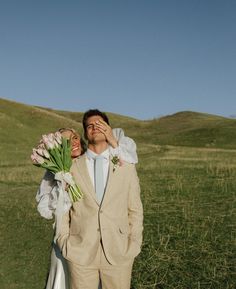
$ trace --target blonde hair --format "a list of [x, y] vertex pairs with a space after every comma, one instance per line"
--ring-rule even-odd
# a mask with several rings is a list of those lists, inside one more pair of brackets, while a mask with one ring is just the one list
[[84, 140], [80, 135], [80, 134], [77, 133], [75, 129], [71, 128], [61, 128], [57, 130], [61, 133], [68, 131], [73, 132], [71, 133], [76, 134], [80, 136], [81, 147], [82, 149], [82, 154], [86, 151], [87, 147], [87, 146]]
[[71, 131], [72, 133], [76, 133], [75, 129], [71, 128], [61, 128], [57, 130], [61, 133], [62, 133], [66, 131]]

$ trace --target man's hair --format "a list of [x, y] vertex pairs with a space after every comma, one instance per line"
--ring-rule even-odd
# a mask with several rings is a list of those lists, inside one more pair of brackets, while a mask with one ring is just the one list
[[91, 109], [89, 110], [84, 113], [82, 123], [83, 121], [84, 136], [86, 139], [86, 125], [88, 118], [94, 116], [98, 116], [102, 117], [102, 118], [109, 126], [109, 120], [107, 116], [104, 112], [102, 112], [97, 109]]

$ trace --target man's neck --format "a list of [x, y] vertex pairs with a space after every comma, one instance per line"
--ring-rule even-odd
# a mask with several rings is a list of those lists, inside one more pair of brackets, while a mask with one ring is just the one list
[[102, 142], [104, 143], [92, 144], [88, 144], [88, 149], [89, 149], [95, 153], [98, 154], [100, 154], [105, 151], [108, 147], [108, 146], [107, 142]]

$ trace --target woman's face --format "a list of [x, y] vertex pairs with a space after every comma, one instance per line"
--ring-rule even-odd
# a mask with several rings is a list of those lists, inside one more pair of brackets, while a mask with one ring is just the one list
[[80, 135], [76, 133], [72, 133], [74, 132], [68, 130], [61, 133], [63, 135], [61, 136], [70, 140], [72, 149], [71, 152], [71, 157], [74, 158], [75, 158], [81, 155], [82, 151], [81, 143], [80, 139]]

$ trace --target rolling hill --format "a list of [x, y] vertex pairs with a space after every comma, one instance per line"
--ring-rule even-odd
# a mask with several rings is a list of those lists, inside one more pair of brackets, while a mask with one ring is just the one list
[[[186, 111], [147, 121], [138, 120], [133, 118], [108, 112], [112, 127], [121, 127], [125, 130], [126, 134], [133, 138], [138, 144], [167, 145], [206, 147], [236, 148], [236, 120], [219, 116], [202, 113]], [[35, 145], [43, 133], [54, 131], [61, 127], [72, 127], [78, 130], [82, 134], [82, 127], [81, 122], [83, 113], [79, 112], [74, 112], [62, 111], [22, 104], [1, 98], [0, 103], [1, 133], [1, 140], [0, 147], [2, 151], [7, 151], [11, 154], [17, 152], [19, 159]]]

